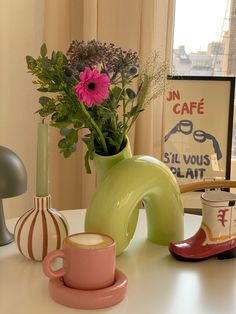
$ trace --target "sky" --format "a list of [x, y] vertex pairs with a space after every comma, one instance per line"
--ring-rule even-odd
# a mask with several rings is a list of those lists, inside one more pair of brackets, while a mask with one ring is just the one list
[[185, 45], [187, 53], [191, 52], [195, 52], [200, 50], [204, 51], [207, 50], [207, 43], [214, 41], [220, 41], [223, 33], [222, 30], [227, 28], [229, 23], [225, 20], [225, 16], [228, 0], [176, 0], [175, 28], [174, 35], [174, 48], [176, 48], [180, 45]]

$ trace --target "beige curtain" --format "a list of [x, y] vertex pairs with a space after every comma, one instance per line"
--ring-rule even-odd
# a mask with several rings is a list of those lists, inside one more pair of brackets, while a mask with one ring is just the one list
[[[156, 48], [164, 59], [168, 59], [171, 36], [166, 36], [171, 34], [170, 18], [173, 7], [173, 0], [64, 0], [26, 1], [20, 1], [25, 3], [25, 11], [22, 10], [25, 25], [27, 37], [22, 45], [21, 54], [38, 55], [41, 43], [45, 41], [49, 49], [66, 51], [72, 39], [87, 40], [96, 39], [103, 42], [112, 42], [125, 49], [130, 48], [139, 52], [142, 63]], [[59, 153], [57, 146], [59, 138], [58, 130], [50, 129], [50, 191], [52, 195], [54, 207], [59, 209], [78, 208], [86, 208], [96, 185], [96, 179], [95, 170], [90, 176], [85, 173], [83, 156], [86, 148], [80, 142], [78, 151], [69, 159], [65, 159]], [[34, 193], [35, 185], [34, 181], [35, 175], [36, 122], [37, 118], [32, 113], [37, 107], [37, 94], [34, 87], [30, 82], [30, 75], [26, 73], [25, 66], [21, 59], [21, 72], [17, 73], [20, 80], [24, 79], [20, 85], [26, 84], [28, 92], [24, 100], [20, 99], [25, 116], [20, 117], [22, 124], [26, 126], [25, 132], [21, 133], [18, 146], [12, 142], [11, 147], [17, 148], [26, 164], [29, 175], [29, 190], [22, 198], [25, 205], [18, 210], [22, 211], [31, 204]], [[148, 107], [141, 115], [129, 136], [131, 141], [134, 154], [149, 154], [161, 159], [162, 137], [162, 103], [160, 99]], [[5, 6], [10, 7], [8, 0], [2, 0]], [[9, 14], [16, 11], [13, 5], [9, 10]], [[10, 22], [4, 21], [4, 27], [9, 26]], [[5, 205], [10, 207], [10, 202]], [[11, 1], [17, 4], [17, 0]], [[0, 134], [1, 139], [5, 137]], [[6, 128], [10, 129], [7, 123]], [[19, 30], [21, 25], [19, 20]], [[31, 102], [34, 110], [30, 106]], [[16, 113], [15, 118], [19, 118]]]
[[0, 145], [7, 147], [15, 152], [23, 161], [26, 167], [28, 175], [28, 188], [26, 193], [17, 197], [3, 200], [3, 204], [6, 217], [15, 217], [32, 207], [33, 197], [35, 190], [35, 183], [36, 153], [35, 149], [36, 145], [36, 129], [37, 117], [34, 113], [37, 109], [37, 104], [38, 94], [32, 86], [32, 80], [26, 69], [25, 55], [34, 55], [38, 54], [39, 46], [43, 39], [42, 32], [44, 25], [44, 5], [37, 0], [26, 1], [9, 0], [0, 0], [0, 69]]

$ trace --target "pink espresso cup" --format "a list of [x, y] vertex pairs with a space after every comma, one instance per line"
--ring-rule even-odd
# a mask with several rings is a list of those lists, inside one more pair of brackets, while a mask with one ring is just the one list
[[[84, 290], [95, 290], [105, 288], [110, 286], [114, 283], [115, 277], [115, 254], [116, 250], [115, 245], [115, 241], [109, 236], [104, 234], [82, 233], [78, 233], [66, 237], [63, 242], [63, 248], [60, 250], [56, 250], [49, 253], [45, 258], [43, 262], [43, 270], [46, 276], [52, 279], [62, 277], [66, 286], [77, 289]], [[53, 271], [50, 264], [58, 257], [63, 259], [63, 267], [58, 270]]]

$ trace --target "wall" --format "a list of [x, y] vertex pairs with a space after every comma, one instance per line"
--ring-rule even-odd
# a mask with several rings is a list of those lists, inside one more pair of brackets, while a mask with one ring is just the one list
[[17, 216], [27, 209], [31, 208], [35, 189], [35, 168], [36, 146], [36, 130], [37, 118], [34, 113], [37, 109], [37, 103], [38, 95], [31, 83], [32, 79], [31, 75], [27, 73], [27, 69], [25, 59], [25, 55], [37, 55], [43, 34], [44, 12], [44, 1], [33, 0], [29, 1], [25, 0], [1, 0], [0, 21], [0, 40], [1, 44], [0, 55], [0, 66], [1, 70], [0, 75], [0, 145], [5, 146], [11, 149], [21, 158], [25, 165], [28, 175], [28, 189], [26, 193], [20, 196], [10, 199], [6, 199], [3, 201], [6, 217]]

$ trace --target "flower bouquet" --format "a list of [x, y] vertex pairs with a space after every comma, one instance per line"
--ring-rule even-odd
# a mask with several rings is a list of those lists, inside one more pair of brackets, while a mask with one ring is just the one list
[[[37, 111], [43, 119], [50, 116], [50, 125], [59, 128], [62, 137], [58, 143], [58, 147], [65, 157], [69, 157], [76, 149], [79, 135], [87, 146], [87, 151], [85, 155], [85, 163], [86, 171], [90, 173], [89, 159], [93, 159], [94, 153], [107, 156], [119, 153], [125, 145], [127, 134], [140, 114], [152, 99], [156, 98], [163, 91], [166, 74], [166, 63], [161, 60], [156, 52], [141, 70], [139, 66], [139, 55], [131, 50], [125, 51], [111, 43], [107, 44], [93, 40], [86, 42], [72, 41], [66, 56], [62, 51], [53, 52], [49, 58], [47, 54], [47, 48], [45, 44], [41, 45], [40, 56], [36, 59], [31, 56], [26, 57], [28, 69], [37, 79], [32, 82], [38, 86], [38, 92], [47, 93], [47, 96], [40, 96], [39, 101], [41, 108]], [[77, 131], [85, 128], [89, 132], [83, 135]]]

